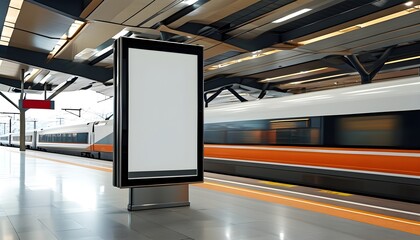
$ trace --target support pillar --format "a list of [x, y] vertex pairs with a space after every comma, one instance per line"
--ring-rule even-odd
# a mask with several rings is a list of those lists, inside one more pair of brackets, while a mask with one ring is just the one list
[[395, 47], [396, 46], [394, 46], [385, 50], [377, 61], [368, 69], [366, 69], [355, 55], [351, 55], [347, 56], [346, 57], [350, 63], [351, 68], [352, 67], [360, 74], [361, 78], [361, 82], [362, 84], [371, 83], [371, 82], [376, 75], [381, 69], [384, 65], [385, 63], [388, 59]]
[[[24, 110], [22, 106], [19, 106], [20, 116], [20, 151], [22, 151], [22, 152], [26, 150], [25, 141], [25, 135], [26, 135], [25, 131], [26, 126], [25, 109]], [[20, 101], [21, 103], [24, 97], [24, 78], [25, 70], [23, 69], [21, 69], [21, 88]]]

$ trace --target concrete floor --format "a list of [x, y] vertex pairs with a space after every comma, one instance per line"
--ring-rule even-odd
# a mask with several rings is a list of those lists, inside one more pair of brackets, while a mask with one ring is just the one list
[[128, 191], [112, 187], [112, 174], [110, 170], [111, 163], [78, 157], [31, 151], [21, 152], [14, 148], [0, 147], [0, 240], [47, 240], [58, 239], [63, 240], [154, 239], [158, 240], [173, 239], [218, 239], [292, 240], [320, 239], [325, 240], [393, 239], [420, 240], [420, 221], [409, 220], [410, 231], [392, 229], [379, 223], [371, 224], [271, 202], [210, 189], [197, 185], [190, 185], [190, 207], [185, 207], [129, 212], [126, 209], [128, 201]]

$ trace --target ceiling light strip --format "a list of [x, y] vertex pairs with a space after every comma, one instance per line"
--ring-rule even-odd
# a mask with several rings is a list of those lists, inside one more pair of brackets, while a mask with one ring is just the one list
[[309, 44], [323, 40], [350, 32], [363, 28], [364, 28], [388, 21], [394, 19], [410, 14], [417, 12], [420, 10], [420, 5], [416, 5], [416, 6], [406, 9], [402, 11], [398, 12], [382, 17], [375, 19], [359, 24], [354, 25], [340, 30], [336, 31], [317, 37], [303, 41], [297, 43], [301, 45], [305, 45]]
[[15, 25], [17, 20], [20, 13], [20, 10], [22, 6], [23, 2], [23, 0], [11, 0], [9, 4], [9, 5], [2, 30], [1, 37], [0, 45], [7, 46], [9, 45], [11, 37], [12, 37]]
[[401, 59], [390, 61], [386, 62], [385, 65], [397, 63], [407, 61], [418, 59], [420, 59], [420, 56], [415, 56], [413, 57], [412, 57]]
[[281, 79], [289, 77], [301, 75], [309, 73], [311, 73], [328, 69], [328, 67], [324, 67], [320, 68], [304, 71], [293, 73], [285, 75], [277, 76], [279, 77], [267, 78], [260, 81], [261, 82], [269, 82], [278, 81], [276, 80]]
[[305, 8], [300, 10], [285, 16], [274, 21], [271, 23], [278, 23], [283, 22], [296, 17], [312, 10], [313, 9]]
[[272, 50], [260, 50], [252, 52], [251, 55], [238, 59], [233, 60], [225, 62], [215, 65], [210, 66], [204, 69], [205, 72], [214, 70], [222, 68], [235, 64], [255, 59], [262, 57], [271, 55], [279, 52], [283, 50], [274, 49]]
[[288, 83], [288, 85], [295, 85], [304, 83], [311, 82], [315, 81], [328, 79], [338, 77], [349, 75], [349, 73], [341, 73], [343, 74], [339, 74], [327, 76], [316, 78], [300, 81]]

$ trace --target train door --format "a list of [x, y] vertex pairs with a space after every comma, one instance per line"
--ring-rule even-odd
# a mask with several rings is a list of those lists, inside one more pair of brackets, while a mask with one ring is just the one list
[[90, 150], [93, 156], [93, 152], [95, 151], [95, 128], [96, 122], [92, 122], [94, 123], [90, 123], [88, 124], [92, 124], [91, 128], [89, 128], [90, 134], [91, 132], [90, 137]]

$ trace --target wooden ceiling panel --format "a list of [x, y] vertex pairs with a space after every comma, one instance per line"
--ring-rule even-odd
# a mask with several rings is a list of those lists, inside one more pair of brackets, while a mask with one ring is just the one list
[[[300, 18], [310, 14], [314, 11], [319, 11], [326, 8], [344, 1], [345, 0], [325, 0], [321, 1], [303, 0], [299, 0], [294, 2], [269, 13], [264, 16], [238, 28], [230, 32], [229, 31], [229, 35], [240, 35], [241, 38], [247, 39], [251, 39], [263, 33], [271, 30], [289, 22]], [[300, 16], [284, 22], [280, 23], [271, 23], [277, 19], [304, 8], [309, 8], [314, 10]]]
[[53, 38], [60, 38], [63, 34], [67, 32], [74, 20], [68, 17], [26, 1], [24, 1], [21, 11], [16, 23], [15, 28], [24, 30], [35, 34], [42, 35]]
[[[88, 19], [92, 20], [109, 21], [114, 21], [112, 20], [118, 16], [119, 16], [118, 19], [123, 19], [125, 15], [130, 15], [130, 11], [134, 11], [134, 13], [139, 9], [137, 8], [129, 8], [129, 12], [124, 12], [127, 8], [133, 4], [134, 6], [136, 3], [143, 4], [147, 4], [148, 1], [126, 0], [117, 0], [119, 1], [111, 0], [104, 0], [88, 17]], [[121, 22], [116, 22], [119, 23], [123, 23]]]
[[92, 22], [87, 25], [79, 35], [66, 46], [66, 48], [61, 51], [58, 57], [65, 59], [73, 60], [75, 55], [79, 53], [86, 48], [92, 48], [94, 49], [104, 42], [112, 38], [116, 34], [120, 32], [124, 27], [120, 25], [111, 24], [98, 22]]
[[175, 1], [173, 0], [160, 0], [158, 1], [154, 1], [150, 4], [143, 8], [135, 15], [125, 22], [125, 24], [135, 26], [137, 26], [156, 14], [161, 10], [168, 7], [169, 6]]
[[56, 39], [52, 39], [46, 38], [42, 36], [31, 34], [27, 32], [20, 31], [15, 29], [12, 36], [12, 40], [9, 45], [14, 47], [21, 48], [33, 51], [45, 53], [49, 53], [54, 47], [57, 43], [59, 41]]
[[257, 2], [259, 0], [228, 0], [230, 1], [222, 0], [213, 0], [206, 3], [194, 11], [174, 22], [168, 26], [172, 28], [177, 28], [188, 22], [196, 22], [205, 24], [209, 24], [217, 21]]

